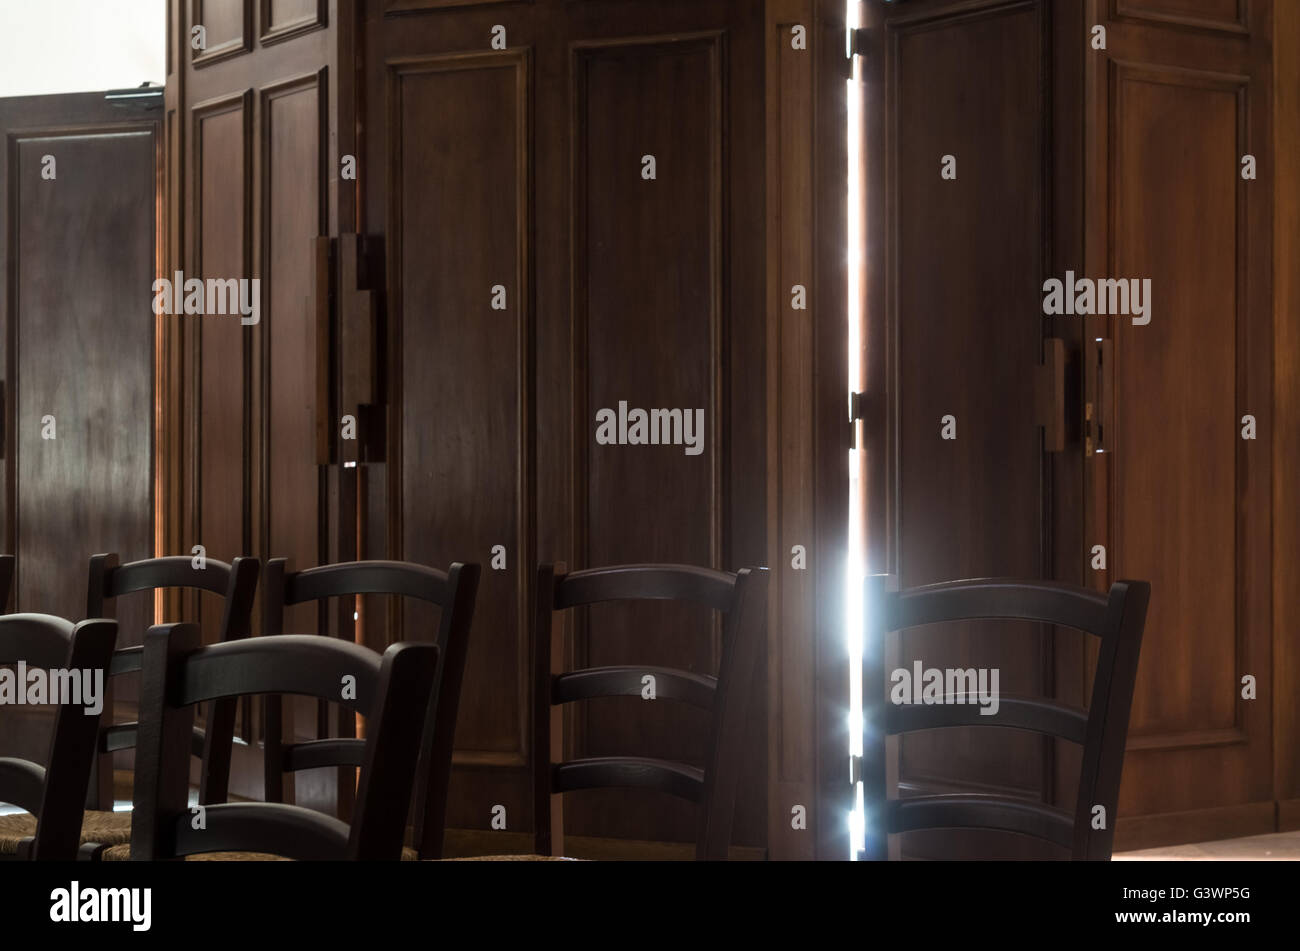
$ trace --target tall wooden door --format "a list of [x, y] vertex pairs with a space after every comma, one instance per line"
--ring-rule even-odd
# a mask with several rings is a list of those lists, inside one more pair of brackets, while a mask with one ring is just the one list
[[[337, 231], [335, 127], [337, 4], [303, 0], [169, 0], [165, 128], [168, 142], [166, 271], [202, 280], [246, 280], [259, 307], [256, 324], [229, 317], [188, 315], [174, 318], [166, 345], [168, 374], [161, 411], [178, 449], [168, 457], [165, 534], [168, 551], [186, 553], [201, 545], [208, 556], [226, 561], [241, 555], [289, 558], [295, 570], [356, 556], [338, 534], [354, 471], [323, 464], [318, 435], [336, 425], [329, 417], [331, 382], [317, 360], [330, 326], [317, 315], [329, 308], [318, 288], [317, 238]], [[263, 787], [257, 715], [244, 703], [232, 770], [231, 793], [260, 799]], [[346, 805], [355, 785], [347, 770], [310, 770], [293, 777], [296, 802], [330, 811]], [[352, 604], [328, 612], [308, 603], [287, 611], [287, 633], [350, 633]], [[317, 704], [301, 699], [286, 703], [288, 728], [301, 740], [318, 736]], [[215, 636], [220, 617], [218, 599], [206, 595], [185, 601], [185, 616], [203, 621], [205, 636]], [[202, 25], [203, 49], [192, 39]]]
[[1107, 547], [1106, 569], [1093, 575], [1099, 585], [1124, 577], [1149, 579], [1152, 591], [1121, 794], [1117, 846], [1130, 847], [1273, 831], [1275, 818], [1271, 713], [1272, 507], [1272, 129], [1272, 2], [1130, 0], [1097, 10], [1108, 48], [1087, 57], [1087, 273], [1151, 280], [1150, 323], [1097, 318], [1087, 337], [1109, 340], [1107, 352], [1092, 348], [1085, 368], [1086, 398], [1109, 431], [1085, 461], [1088, 544]]
[[[872, 569], [897, 573], [903, 586], [984, 574], [1051, 578], [1103, 589], [1119, 578], [1149, 579], [1153, 587], [1116, 829], [1118, 849], [1270, 831], [1276, 819], [1271, 701], [1262, 698], [1271, 687], [1272, 513], [1272, 3], [1252, 0], [1024, 0], [868, 2], [863, 5], [867, 182], [866, 405], [880, 410], [866, 427]], [[974, 787], [1072, 807], [1078, 751], [1035, 738], [985, 730], [905, 737], [897, 759], [903, 795]], [[1000, 667], [1001, 690], [1087, 703], [1092, 674], [1090, 647], [1073, 633], [971, 625], [944, 654], [947, 630], [903, 637], [900, 665]], [[1051, 314], [1047, 281], [1121, 281], [1136, 293], [1123, 313], [1081, 317]], [[1043, 854], [999, 836], [907, 836], [903, 848], [918, 854]], [[1041, 369], [1059, 340], [1064, 375]]]
[[[126, 561], [154, 554], [155, 343], [158, 318], [153, 312], [161, 158], [156, 101], [152, 110], [116, 105], [100, 93], [0, 99], [0, 261], [4, 382], [1, 412], [4, 492], [0, 511], [6, 550], [17, 555], [17, 577], [11, 610], [81, 618], [85, 608], [87, 563], [92, 552], [115, 551]], [[119, 646], [138, 644], [153, 616], [153, 604], [139, 599], [119, 612]], [[33, 723], [33, 729], [5, 729], [3, 743], [26, 743], [23, 754], [43, 760], [47, 735]], [[117, 715], [133, 720], [133, 704], [121, 701]]]
[[[1072, 173], [1069, 128], [1053, 131], [1051, 101], [1072, 91], [1060, 78], [1068, 62], [1055, 52], [1057, 33], [1082, 22], [1078, 3], [922, 1], [895, 4], [863, 3], [862, 57], [866, 240], [863, 347], [868, 571], [896, 574], [903, 588], [966, 577], [1079, 578], [1081, 558], [1077, 548], [1078, 432], [1069, 433], [1061, 406], [1066, 377], [1055, 369], [1079, 358], [1080, 328], [1054, 325], [1043, 317], [1041, 283], [1080, 243], [1068, 228], [1074, 195], [1057, 185]], [[1055, 749], [1037, 736], [975, 728], [908, 735], [897, 746], [902, 795], [944, 792], [958, 786], [1035, 799], [1054, 799]], [[897, 666], [997, 668], [1002, 692], [1039, 695], [1056, 693], [1054, 637], [1036, 626], [980, 624], [933, 626], [901, 637]], [[904, 853], [953, 857], [968, 849], [1020, 857], [1043, 854], [1035, 845], [977, 833], [946, 833], [905, 836]]]

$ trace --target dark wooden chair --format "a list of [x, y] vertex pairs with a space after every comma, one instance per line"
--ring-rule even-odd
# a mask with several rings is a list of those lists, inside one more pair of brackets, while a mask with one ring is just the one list
[[[480, 571], [480, 565], [453, 563], [446, 572], [409, 562], [364, 561], [326, 565], [293, 572], [282, 557], [268, 561], [263, 588], [263, 635], [283, 634], [285, 606], [363, 594], [392, 595], [420, 599], [440, 608], [439, 626], [433, 641], [439, 648], [439, 669], [427, 716], [413, 808], [414, 850], [406, 854], [408, 858], [435, 859], [442, 857], [448, 783], [450, 777], [457, 712]], [[268, 802], [283, 802], [285, 774], [313, 767], [361, 767], [365, 743], [352, 737], [325, 737], [301, 743], [284, 743], [281, 698], [269, 695], [264, 701], [265, 725], [265, 797]]]
[[[99, 718], [87, 714], [83, 707], [64, 703], [56, 708], [49, 752], [44, 766], [24, 759], [0, 757], [0, 800], [26, 809], [34, 821], [29, 831], [25, 825], [15, 834], [0, 830], [0, 860], [74, 860], [82, 834], [84, 802], [92, 763], [95, 755]], [[76, 625], [57, 617], [38, 614], [19, 614], [0, 617], [0, 664], [26, 663], [30, 668], [105, 671], [104, 681], [117, 635], [117, 622], [103, 619], [86, 620]]]
[[[406, 829], [406, 810], [393, 805], [409, 803], [438, 664], [438, 645], [405, 643], [390, 646], [382, 656], [359, 645], [319, 635], [272, 635], [200, 647], [198, 627], [187, 623], [151, 627], [145, 639], [130, 859], [163, 860], [214, 852], [268, 854], [302, 860], [398, 860]], [[208, 805], [200, 813], [187, 804], [190, 742], [195, 704], [258, 694], [297, 694], [338, 703], [367, 718], [356, 806], [351, 825], [307, 808], [279, 803], [236, 803]]]
[[[1150, 587], [1145, 581], [1118, 581], [1106, 595], [1069, 585], [1035, 581], [978, 578], [889, 592], [886, 575], [867, 578], [863, 662], [863, 756], [861, 773], [868, 826], [862, 858], [883, 860], [888, 854], [888, 834], [931, 829], [984, 829], [1023, 834], [1067, 848], [1073, 860], [1110, 860], [1120, 779]], [[888, 633], [930, 624], [977, 619], [1021, 620], [1072, 628], [1097, 637], [1100, 641], [1091, 699], [1087, 712], [1048, 699], [1000, 697], [996, 715], [985, 715], [978, 704], [945, 695], [943, 704], [894, 704], [889, 701], [886, 667]], [[984, 726], [1020, 729], [1069, 741], [1082, 746], [1082, 763], [1073, 813], [1039, 802], [986, 794], [950, 794], [892, 799], [887, 780], [887, 737], [915, 731], [958, 726]], [[1102, 828], [1094, 828], [1094, 809], [1104, 808]]]
[[[728, 856], [749, 696], [765, 630], [767, 569], [748, 568], [732, 573], [682, 565], [633, 565], [568, 572], [551, 564], [542, 564], [537, 578], [534, 659], [534, 705], [535, 851], [541, 855], [563, 854], [563, 793], [579, 789], [629, 787], [654, 789], [700, 804], [700, 818], [696, 849], [696, 860], [724, 860]], [[678, 600], [706, 605], [723, 614], [721, 665], [716, 678], [679, 669], [640, 665], [565, 670], [563, 638], [552, 636], [553, 612], [601, 602], [641, 599]], [[562, 761], [562, 705], [602, 697], [641, 696], [645, 674], [654, 675], [657, 699], [676, 700], [711, 711], [705, 767], [638, 756], [612, 756]]]
[[[260, 565], [256, 558], [238, 557], [231, 563], [206, 558], [202, 568], [195, 567], [190, 556], [166, 556], [119, 564], [117, 554], [97, 554], [90, 558], [86, 617], [115, 617], [114, 599], [132, 593], [174, 588], [211, 592], [223, 598], [223, 612], [218, 633], [219, 642], [248, 637]], [[195, 728], [192, 740], [193, 754], [201, 759], [200, 803], [220, 803], [227, 797], [236, 712], [235, 700], [220, 700], [208, 710], [204, 729]], [[112, 753], [136, 746], [137, 723], [112, 723], [111, 691], [106, 702], [105, 714], [107, 725], [101, 731], [89, 808], [107, 813], [100, 825], [112, 826], [109, 841], [125, 842], [130, 829], [128, 815], [109, 821], [113, 805]], [[110, 677], [141, 670], [142, 647], [122, 647], [114, 652]]]

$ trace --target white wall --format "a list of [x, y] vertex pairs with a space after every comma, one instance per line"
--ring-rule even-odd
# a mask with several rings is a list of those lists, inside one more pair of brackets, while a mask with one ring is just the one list
[[138, 86], [147, 80], [162, 84], [165, 78], [165, 0], [0, 0], [0, 97], [103, 90]]

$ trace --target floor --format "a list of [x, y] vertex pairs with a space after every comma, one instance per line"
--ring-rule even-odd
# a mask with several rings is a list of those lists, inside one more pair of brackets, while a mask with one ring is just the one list
[[1168, 860], [1185, 861], [1261, 861], [1300, 860], [1300, 831], [1295, 831], [1185, 845], [1161, 847], [1152, 849], [1114, 854], [1115, 861], [1164, 861]]

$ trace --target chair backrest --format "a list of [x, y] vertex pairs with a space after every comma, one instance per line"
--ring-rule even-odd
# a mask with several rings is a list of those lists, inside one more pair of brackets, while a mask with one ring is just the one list
[[15, 556], [11, 554], [0, 554], [0, 615], [7, 612], [16, 566]]
[[[191, 623], [152, 626], [145, 638], [131, 846], [132, 859], [165, 860], [206, 852], [265, 852], [301, 860], [399, 860], [406, 826], [406, 811], [392, 806], [410, 801], [426, 711], [437, 672], [437, 645], [397, 644], [380, 655], [357, 644], [315, 635], [275, 635], [200, 646], [198, 627]], [[227, 803], [204, 806], [201, 823], [188, 805], [189, 742], [195, 704], [262, 694], [300, 694], [337, 703], [367, 718], [356, 809], [351, 824], [303, 807], [278, 803]]]
[[[537, 577], [534, 661], [534, 756], [536, 852], [544, 855], [563, 854], [562, 794], [572, 790], [605, 787], [648, 787], [700, 804], [696, 859], [726, 860], [742, 759], [747, 704], [765, 630], [767, 569], [748, 568], [732, 573], [684, 565], [632, 565], [567, 572], [543, 563]], [[600, 602], [643, 599], [687, 601], [705, 605], [723, 614], [721, 662], [717, 678], [671, 668], [640, 665], [565, 670], [565, 646], [552, 633], [553, 612]], [[600, 757], [563, 761], [562, 706], [599, 697], [642, 696], [645, 675], [654, 676], [656, 698], [674, 700], [706, 709], [711, 713], [704, 768], [640, 756]]]
[[[439, 647], [439, 663], [433, 694], [425, 720], [425, 734], [414, 800], [414, 845], [421, 859], [441, 858], [457, 713], [480, 572], [479, 564], [453, 563], [446, 572], [414, 563], [376, 560], [325, 565], [292, 573], [283, 557], [268, 561], [263, 591], [263, 634], [274, 635], [284, 632], [284, 608], [289, 605], [364, 594], [396, 595], [418, 599], [440, 607], [439, 625], [433, 642]], [[349, 737], [330, 737], [302, 743], [284, 744], [282, 706], [279, 696], [265, 698], [265, 797], [268, 802], [283, 802], [285, 773], [309, 768], [361, 766], [363, 741]]]
[[[865, 858], [886, 858], [888, 834], [938, 828], [991, 829], [1028, 835], [1064, 847], [1076, 860], [1110, 860], [1120, 779], [1150, 586], [1142, 581], [1116, 581], [1107, 595], [1062, 583], [977, 578], [890, 592], [887, 576], [868, 577], [864, 604], [862, 776], [868, 821]], [[892, 632], [937, 623], [980, 619], [1021, 620], [1072, 628], [1099, 638], [1100, 644], [1090, 703], [1086, 712], [1046, 698], [999, 697], [994, 715], [969, 696], [970, 676], [963, 677], [963, 690], [918, 703], [893, 704], [889, 698], [886, 638]], [[957, 726], [988, 726], [1026, 730], [1072, 742], [1084, 748], [1073, 816], [1046, 804], [990, 795], [946, 795], [890, 799], [886, 778], [886, 737], [914, 731]]]
[[[224, 641], [247, 637], [251, 630], [251, 618], [260, 565], [256, 558], [238, 557], [230, 563], [204, 557], [199, 568], [190, 556], [165, 556], [120, 564], [116, 553], [92, 555], [89, 566], [86, 617], [115, 617], [115, 598], [132, 593], [174, 588], [204, 591], [223, 597], [223, 611], [217, 640]], [[236, 713], [236, 701], [220, 701], [208, 710], [204, 729], [194, 729], [191, 742], [193, 755], [202, 758], [200, 802], [223, 802], [227, 795]], [[112, 753], [136, 746], [137, 723], [112, 723], [112, 689], [107, 692], [105, 726], [101, 732], [90, 805], [98, 809], [112, 809]], [[142, 647], [124, 647], [115, 651], [110, 672], [111, 676], [140, 670]]]
[[[96, 749], [98, 717], [86, 711], [87, 696], [82, 693], [77, 703], [46, 694], [47, 699], [60, 701], [56, 709], [53, 732], [45, 766], [17, 758], [0, 758], [0, 800], [19, 806], [38, 817], [35, 837], [20, 844], [18, 858], [71, 861], [77, 857], [88, 780]], [[75, 675], [81, 671], [98, 678], [101, 698], [117, 633], [116, 621], [103, 619], [85, 620], [75, 625], [58, 617], [38, 614], [19, 614], [0, 617], [0, 664], [24, 664], [27, 668], [67, 672], [67, 676], [46, 676], [51, 686], [57, 681], [74, 693], [86, 690], [86, 682]], [[5, 671], [13, 676], [13, 689], [22, 690], [28, 685], [14, 672]]]

